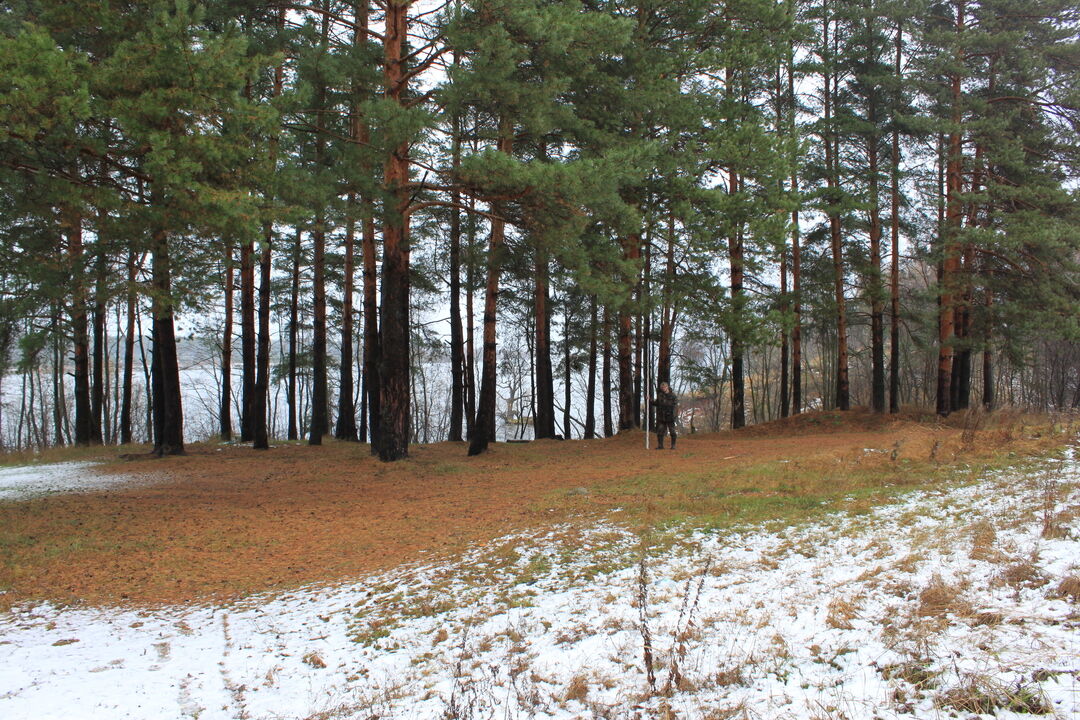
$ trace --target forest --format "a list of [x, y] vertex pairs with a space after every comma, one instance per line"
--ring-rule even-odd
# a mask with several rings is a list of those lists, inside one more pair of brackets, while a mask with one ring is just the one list
[[[293, 0], [11, 0], [0, 13], [0, 448], [151, 442], [157, 455], [182, 454], [186, 442], [213, 437], [268, 447], [273, 439], [365, 441], [383, 462], [404, 459], [415, 442], [463, 441], [475, 455], [499, 438], [606, 437], [645, 425], [654, 382], [669, 381], [681, 396], [687, 431], [737, 428], [814, 409], [923, 407], [939, 414], [1006, 405], [1054, 412], [1080, 407], [1080, 3], [1066, 0]], [[200, 411], [212, 420], [193, 433], [190, 385], [197, 374], [211, 386]]]

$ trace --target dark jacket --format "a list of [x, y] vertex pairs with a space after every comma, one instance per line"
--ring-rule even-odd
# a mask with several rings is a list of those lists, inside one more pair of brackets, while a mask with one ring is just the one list
[[674, 423], [676, 418], [677, 396], [672, 392], [658, 391], [657, 396], [654, 402], [656, 409], [656, 419], [657, 423]]

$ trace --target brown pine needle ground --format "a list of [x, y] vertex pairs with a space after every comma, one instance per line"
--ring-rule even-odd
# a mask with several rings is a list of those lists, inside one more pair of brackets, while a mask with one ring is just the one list
[[131, 486], [0, 503], [0, 591], [0, 608], [38, 599], [69, 603], [172, 603], [231, 598], [246, 594], [349, 579], [409, 562], [431, 560], [513, 532], [607, 516], [642, 529], [691, 521], [698, 527], [777, 519], [797, 520], [827, 508], [865, 509], [904, 488], [966, 476], [1062, 445], [1075, 430], [1046, 420], [989, 423], [973, 434], [959, 418], [947, 426], [910, 415], [900, 420], [856, 412], [810, 414], [741, 431], [680, 437], [677, 450], [644, 450], [640, 431], [608, 440], [499, 444], [479, 458], [466, 458], [464, 445], [447, 443], [413, 448], [410, 460], [388, 465], [371, 458], [367, 445], [331, 442], [323, 446], [281, 445], [265, 453], [237, 446], [197, 445], [184, 457], [109, 462], [98, 472], [133, 476]]

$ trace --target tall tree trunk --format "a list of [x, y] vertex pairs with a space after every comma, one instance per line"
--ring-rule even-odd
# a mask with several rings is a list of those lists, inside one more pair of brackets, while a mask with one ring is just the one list
[[595, 405], [597, 358], [598, 344], [597, 340], [598, 324], [598, 302], [595, 294], [591, 298], [591, 310], [589, 332], [589, 351], [586, 399], [586, 417], [583, 435], [586, 440], [596, 438]]
[[534, 421], [534, 438], [539, 439], [554, 438], [556, 434], [555, 429], [554, 390], [550, 343], [549, 272], [549, 262], [542, 239], [537, 237], [535, 249], [534, 289], [534, 324], [535, 340], [534, 344], [536, 384], [536, 415]]
[[[53, 302], [50, 315], [50, 332], [52, 343], [52, 408], [54, 445], [59, 447], [64, 445], [63, 426], [63, 404], [64, 384], [62, 338], [60, 328], [60, 307], [58, 303]], [[7, 338], [5, 332], [5, 336], [0, 342], [0, 354], [7, 354]], [[0, 379], [6, 374], [6, 366], [0, 366]], [[1, 359], [0, 365], [5, 365]]]
[[253, 243], [247, 239], [241, 242], [240, 253], [241, 337], [241, 353], [242, 359], [240, 441], [249, 442], [254, 438], [254, 407], [256, 364], [255, 278]]
[[[937, 414], [947, 416], [952, 410], [952, 370], [954, 354], [956, 284], [960, 270], [960, 255], [958, 250], [959, 234], [961, 227], [963, 208], [960, 196], [962, 189], [962, 139], [960, 127], [962, 116], [960, 103], [962, 91], [962, 79], [958, 71], [950, 75], [951, 124], [946, 165], [945, 220], [941, 241], [942, 256], [940, 285], [939, 332], [937, 387]], [[955, 28], [958, 36], [964, 32], [966, 19], [966, 6], [964, 0], [958, 0]], [[956, 62], [963, 63], [962, 51], [958, 46]]]
[[297, 227], [295, 234], [293, 249], [291, 281], [290, 306], [287, 391], [288, 425], [287, 437], [290, 441], [299, 439], [297, 394], [297, 364], [299, 320], [299, 298], [300, 268], [302, 252], [302, 231]]
[[338, 409], [335, 438], [346, 441], [358, 441], [354, 395], [353, 358], [353, 329], [354, 258], [355, 220], [352, 214], [356, 198], [350, 193], [347, 203], [350, 214], [347, 224], [344, 242], [345, 250], [343, 281], [342, 315], [340, 337], [340, 355]]
[[[869, 237], [870, 247], [868, 287], [871, 313], [871, 407], [874, 413], [884, 413], [886, 409], [886, 388], [884, 354], [884, 292], [881, 269], [882, 250], [881, 243], [883, 233], [879, 197], [879, 158], [880, 140], [878, 132], [878, 107], [875, 93], [871, 91], [868, 103], [868, 123], [870, 127], [867, 137], [867, 145], [869, 196]], [[872, 28], [872, 20], [866, 18], [868, 37]]]
[[[894, 414], [900, 412], [900, 288], [899, 267], [900, 191], [900, 136], [894, 120], [892, 136], [890, 179], [890, 220], [891, 242], [890, 277], [890, 345], [889, 412]], [[895, 39], [894, 76], [898, 83], [902, 77], [902, 68], [903, 38], [902, 25], [898, 20]], [[900, 101], [897, 97], [893, 102], [898, 106]]]
[[90, 370], [88, 324], [85, 289], [83, 282], [85, 258], [81, 215], [75, 209], [65, 208], [63, 214], [63, 228], [67, 241], [68, 260], [70, 268], [71, 301], [70, 312], [74, 348], [73, 359], [75, 409], [75, 421], [74, 444], [79, 445], [90, 445], [93, 438], [93, 423], [90, 393]]
[[[791, 190], [794, 197], [794, 206], [792, 210], [792, 228], [791, 232], [792, 252], [792, 296], [791, 363], [791, 412], [795, 415], [800, 414], [803, 406], [802, 379], [802, 301], [800, 205], [801, 201], [800, 194], [798, 164], [796, 159], [791, 168]], [[792, 46], [789, 45], [788, 72], [789, 132], [796, 135], [797, 131], [795, 125], [796, 105], [794, 83], [794, 62]]]
[[604, 437], [611, 437], [614, 433], [614, 426], [611, 401], [611, 326], [608, 308], [605, 304], [603, 313], [602, 330], [603, 337], [602, 350], [602, 377], [601, 382], [602, 390], [601, 394]]
[[[121, 405], [120, 414], [120, 442], [123, 446], [132, 442], [132, 406], [135, 330], [137, 306], [135, 288], [137, 273], [136, 257], [134, 251], [129, 251], [127, 262], [126, 317]], [[223, 369], [227, 372], [228, 368]]]
[[313, 272], [312, 360], [312, 383], [311, 416], [308, 429], [309, 445], [321, 445], [323, 437], [329, 432], [328, 413], [327, 346], [325, 258], [326, 236], [326, 219], [321, 209], [312, 228], [313, 254], [312, 264]]
[[665, 252], [665, 261], [663, 299], [661, 309], [659, 346], [658, 350], [656, 383], [671, 383], [671, 365], [672, 343], [676, 311], [674, 299], [674, 287], [676, 279], [675, 254], [675, 247], [676, 243], [674, 214], [669, 212], [667, 240]]
[[232, 341], [234, 317], [234, 288], [233, 249], [230, 241], [225, 241], [226, 247], [224, 261], [224, 284], [225, 288], [224, 307], [225, 312], [222, 339], [222, 373], [221, 394], [219, 410], [219, 433], [222, 441], [227, 442], [232, 441], [232, 419], [231, 415], [232, 399]]
[[154, 443], [154, 453], [159, 456], [184, 454], [182, 405], [171, 291], [171, 272], [167, 230], [154, 230], [152, 238], [152, 313], [153, 321], [152, 372]]
[[[623, 431], [638, 427], [640, 419], [636, 412], [633, 364], [633, 315], [629, 309], [629, 300], [618, 311], [618, 398], [619, 408], [618, 430]], [[635, 268], [641, 256], [641, 237], [637, 234], [631, 234], [623, 239], [623, 258], [632, 263]], [[633, 285], [637, 287], [637, 277]]]
[[[453, 442], [463, 441], [463, 434], [465, 354], [460, 301], [461, 287], [461, 241], [462, 237], [461, 216], [458, 207], [461, 200], [460, 193], [456, 186], [451, 195], [451, 201], [454, 206], [451, 210], [450, 243], [449, 256], [450, 266], [451, 382], [451, 395], [449, 433], [448, 439]], [[455, 111], [452, 118], [451, 160], [452, 174], [455, 178], [459, 172], [461, 153], [461, 137], [462, 131], [460, 115]], [[458, 57], [455, 53], [454, 64], [458, 64]]]
[[[465, 406], [466, 440], [472, 440], [476, 415], [475, 343], [475, 321], [473, 289], [475, 285], [475, 261], [470, 261], [467, 266], [466, 279], [466, 314], [465, 353], [466, 357], [465, 372], [465, 393], [464, 402]], [[471, 248], [474, 244], [475, 239], [472, 230], [470, 230], [469, 243]], [[470, 210], [474, 209], [475, 200], [470, 198]]]
[[[311, 417], [308, 429], [308, 441], [311, 446], [322, 445], [323, 437], [330, 432], [327, 361], [326, 261], [325, 256], [328, 224], [326, 207], [321, 205], [316, 208], [312, 231], [313, 251], [312, 264], [313, 278], [312, 384]], [[328, 90], [326, 79], [320, 76], [315, 92], [316, 97], [315, 144], [314, 160], [317, 171], [323, 171], [326, 159], [325, 114]], [[321, 24], [320, 41], [321, 52], [328, 55], [329, 37], [329, 13], [324, 11]], [[329, 0], [324, 0], [325, 10], [329, 11]]]
[[[496, 439], [496, 382], [497, 360], [496, 327], [497, 300], [502, 264], [503, 247], [505, 238], [505, 222], [500, 215], [491, 219], [491, 230], [488, 255], [488, 265], [483, 322], [483, 360], [480, 390], [476, 418], [468, 452], [471, 457], [487, 450], [489, 443]], [[510, 155], [513, 148], [513, 128], [508, 118], [500, 118], [499, 130], [498, 151]]]
[[572, 315], [569, 303], [569, 297], [567, 297], [564, 319], [564, 396], [563, 419], [563, 439], [570, 440], [572, 435], [571, 420], [572, 384], [572, 374], [570, 334], [570, 327], [572, 319]]
[[267, 223], [264, 228], [264, 243], [260, 259], [260, 275], [258, 321], [257, 358], [257, 367], [253, 406], [253, 449], [269, 449], [268, 412], [270, 361], [270, 332], [272, 253], [273, 230], [271, 224]]
[[832, 20], [826, 16], [823, 26], [824, 40], [823, 45], [827, 56], [824, 62], [823, 82], [824, 116], [825, 128], [823, 141], [828, 189], [829, 193], [827, 214], [829, 226], [833, 266], [834, 298], [836, 305], [837, 351], [835, 403], [837, 408], [843, 411], [850, 409], [847, 315], [844, 288], [844, 269], [840, 218], [838, 206], [840, 199], [837, 136], [832, 126], [833, 120], [832, 104], [834, 92], [834, 75], [831, 69], [832, 55], [829, 45], [829, 26]]
[[99, 227], [99, 236], [93, 248], [96, 252], [95, 263], [95, 281], [92, 330], [93, 334], [93, 360], [91, 406], [92, 421], [91, 426], [91, 440], [93, 444], [103, 444], [106, 435], [105, 428], [104, 403], [105, 399], [107, 376], [105, 372], [106, 346], [106, 326], [107, 312], [106, 303], [107, 281], [106, 254], [101, 244], [100, 231]]
[[[728, 239], [730, 283], [731, 285], [732, 320], [730, 329], [731, 351], [731, 429], [738, 429], [745, 426], [745, 389], [743, 328], [745, 317], [743, 236], [741, 227], [731, 230]], [[729, 193], [735, 196], [740, 190], [739, 174], [732, 169], [729, 173]]]
[[[384, 241], [381, 319], [379, 432], [375, 442], [379, 458], [386, 463], [408, 457], [410, 418], [409, 376], [410, 372], [409, 339], [409, 258], [407, 224], [407, 211], [410, 203], [409, 174], [410, 157], [408, 143], [402, 143], [391, 152], [384, 165], [384, 185], [389, 194], [383, 237]], [[384, 78], [384, 97], [393, 104], [404, 105], [408, 94], [408, 68], [404, 50], [409, 26], [408, 15], [409, 2], [402, 0], [388, 0], [385, 7]]]

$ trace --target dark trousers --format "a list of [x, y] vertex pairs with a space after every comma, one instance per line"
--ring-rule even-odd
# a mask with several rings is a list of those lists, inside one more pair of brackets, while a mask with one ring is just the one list
[[666, 421], [658, 420], [656, 424], [656, 431], [658, 439], [662, 442], [664, 435], [668, 433], [674, 442], [676, 436], [675, 423], [672, 421]]

